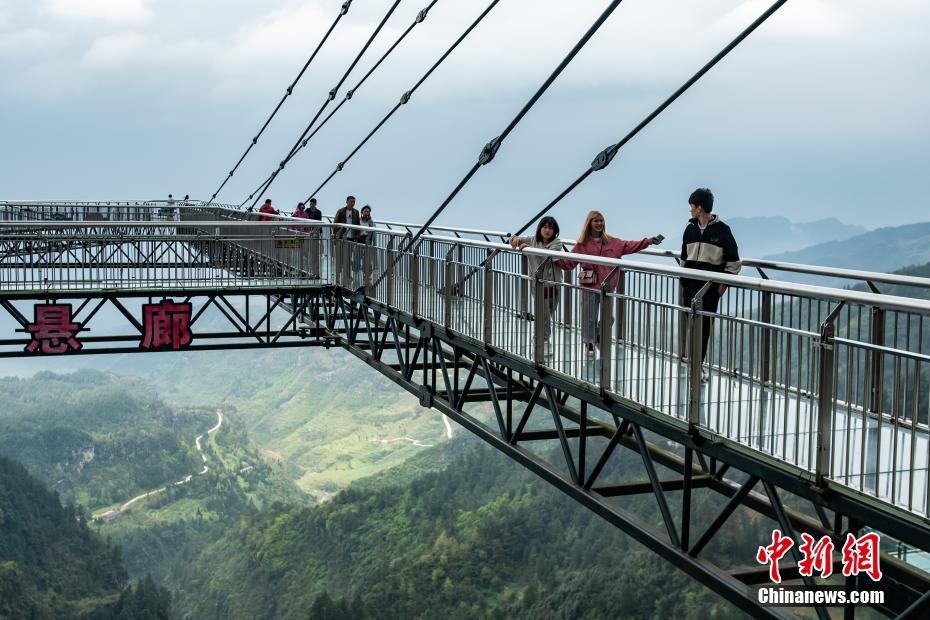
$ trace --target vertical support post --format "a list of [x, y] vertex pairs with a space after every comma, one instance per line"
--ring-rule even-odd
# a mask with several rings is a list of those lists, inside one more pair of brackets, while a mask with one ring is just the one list
[[[760, 378], [763, 385], [771, 383], [771, 332], [768, 328], [764, 328], [761, 334], [760, 371]], [[769, 291], [763, 291], [761, 297], [760, 322], [767, 325], [772, 323], [772, 293]]]
[[359, 248], [363, 253], [363, 284], [366, 296], [371, 296], [372, 292], [371, 288], [372, 282], [371, 278], [372, 274], [372, 247], [371, 242], [366, 242]]
[[615, 338], [618, 343], [623, 342], [624, 338], [626, 307], [626, 299], [623, 297], [626, 291], [625, 282], [625, 273], [621, 270], [619, 274], [619, 279], [616, 291], [621, 297], [616, 298], [617, 308], [617, 319], [615, 329]]
[[492, 267], [494, 252], [488, 249], [488, 254], [483, 269], [483, 293], [482, 297], [483, 315], [483, 339], [485, 344], [489, 346], [492, 342], [493, 328], [493, 271]]
[[536, 364], [541, 366], [544, 362], [545, 350], [545, 338], [546, 324], [548, 320], [545, 295], [545, 285], [542, 279], [542, 275], [551, 263], [551, 257], [545, 260], [535, 271], [533, 275], [534, 305], [534, 332], [533, 359]]
[[[572, 312], [574, 300], [578, 298], [577, 292], [570, 286], [564, 286], [566, 293], [563, 305], [563, 323], [566, 328], [571, 327], [572, 323]], [[563, 274], [563, 282], [568, 285], [572, 284], [573, 276], [573, 271], [565, 271]]]
[[423, 243], [417, 243], [415, 246], [410, 248], [409, 261], [410, 276], [409, 280], [410, 284], [410, 311], [413, 316], [417, 316], [418, 312], [419, 292], [419, 263], [418, 258], [419, 250]]
[[426, 240], [425, 245], [427, 249], [428, 267], [428, 277], [427, 284], [431, 289], [435, 289], [436, 279], [436, 261], [434, 260], [435, 248], [435, 243], [431, 238], [430, 240]]
[[691, 502], [692, 483], [693, 473], [693, 449], [685, 447], [684, 469], [681, 521], [681, 549], [685, 551], [689, 550], [690, 538], [690, 524]]
[[703, 364], [702, 353], [703, 331], [703, 317], [701, 313], [703, 309], [703, 297], [713, 283], [707, 281], [697, 293], [692, 300], [690, 316], [688, 315], [689, 326], [688, 335], [688, 354], [689, 358], [688, 377], [688, 422], [690, 431], [694, 431], [700, 422], [701, 389], [702, 385], [701, 378]]
[[[520, 277], [518, 291], [519, 314], [523, 316], [528, 316], [529, 313], [528, 284]], [[520, 254], [518, 258], [520, 262], [520, 274], [528, 274], [528, 262], [526, 256]]]
[[818, 411], [815, 459], [815, 471], [817, 484], [822, 486], [831, 473], [830, 469], [832, 452], [832, 434], [835, 402], [834, 387], [835, 357], [835, 348], [833, 340], [835, 333], [835, 327], [834, 322], [844, 304], [840, 302], [830, 313], [821, 325], [819, 345], [819, 370]]
[[385, 293], [385, 301], [386, 305], [391, 306], [393, 302], [394, 282], [395, 261], [394, 252], [394, 242], [395, 238], [393, 236], [388, 239], [386, 250], [386, 276], [384, 281], [386, 290]]
[[600, 369], [599, 383], [602, 393], [611, 390], [611, 372], [612, 368], [611, 359], [611, 332], [613, 311], [611, 299], [608, 295], [610, 288], [610, 283], [620, 267], [614, 267], [601, 285], [600, 292], [600, 311], [599, 342]]
[[[884, 379], [883, 356], [882, 351], [871, 351], [870, 355], [870, 372], [868, 377], [869, 387], [868, 391], [869, 397], [869, 403], [868, 408], [869, 412], [876, 413], [881, 411]], [[872, 307], [870, 311], [870, 343], [874, 345], [883, 346], [885, 339], [885, 309], [876, 307]]]
[[454, 286], [453, 282], [454, 276], [453, 254], [454, 254], [459, 244], [453, 244], [446, 254], [444, 262], [444, 278], [443, 287], [444, 311], [443, 322], [446, 329], [448, 330], [452, 328], [452, 293]]

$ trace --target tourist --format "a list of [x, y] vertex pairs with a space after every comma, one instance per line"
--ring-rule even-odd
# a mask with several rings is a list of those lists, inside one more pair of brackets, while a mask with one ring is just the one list
[[[343, 224], [360, 225], [360, 213], [355, 209], [356, 197], [349, 195], [346, 199], [346, 206], [337, 210], [333, 222], [336, 224]], [[351, 240], [356, 240], [358, 237], [358, 229], [349, 229], [347, 235], [347, 230], [344, 228], [337, 227], [333, 235], [338, 238], [346, 237]]]
[[[709, 188], [697, 188], [688, 199], [691, 218], [683, 233], [682, 248], [679, 262], [682, 267], [736, 275], [740, 272], [741, 266], [737, 244], [729, 226], [712, 213], [714, 200], [714, 196]], [[727, 288], [725, 284], [712, 284], [702, 298], [702, 311], [709, 313], [717, 313], [719, 300]], [[706, 281], [698, 279], [681, 278], [683, 296], [682, 305], [689, 307], [698, 291], [702, 288]], [[701, 361], [705, 360], [712, 324], [711, 316], [703, 317]], [[707, 380], [707, 371], [702, 369], [702, 380]]]
[[[618, 259], [625, 255], [636, 253], [652, 245], [661, 243], [663, 236], [648, 237], [634, 241], [627, 241], [607, 235], [604, 217], [599, 211], [590, 211], [587, 216], [581, 233], [571, 253]], [[582, 263], [578, 281], [582, 289], [582, 339], [588, 359], [595, 358], [595, 346], [599, 341], [600, 290], [613, 268], [609, 265]], [[608, 284], [610, 290], [615, 289], [619, 280], [619, 274], [615, 274]]]
[[[295, 218], [304, 219], [309, 219], [309, 215], [305, 209], [305, 206], [303, 202], [299, 202], [297, 206], [293, 212], [292, 211], [291, 217]], [[310, 228], [305, 226], [295, 226], [290, 229], [295, 232], [301, 232], [306, 233], [310, 231]]]
[[258, 216], [257, 221], [265, 222], [269, 221], [273, 221], [272, 215], [280, 215], [280, 212], [272, 206], [272, 201], [270, 198], [265, 200], [264, 204], [260, 207], [259, 212], [261, 215]]
[[[555, 283], [561, 281], [561, 269], [573, 269], [573, 264], [554, 259], [549, 261], [546, 267], [538, 276], [546, 283], [543, 285], [544, 311], [544, 356], [551, 356], [550, 338], [552, 329], [552, 322], [558, 307], [560, 298], [560, 289]], [[553, 251], [562, 251], [563, 245], [559, 237], [560, 228], [556, 220], [550, 216], [545, 216], [539, 220], [535, 234], [530, 236], [512, 237], [509, 242], [515, 249], [520, 250], [529, 247]], [[527, 272], [530, 277], [534, 277], [546, 261], [547, 257], [527, 255]]]

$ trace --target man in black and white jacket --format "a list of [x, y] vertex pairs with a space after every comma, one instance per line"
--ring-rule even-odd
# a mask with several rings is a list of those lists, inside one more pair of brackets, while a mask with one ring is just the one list
[[[741, 268], [737, 244], [728, 225], [721, 221], [717, 215], [712, 215], [714, 196], [709, 188], [697, 188], [688, 199], [691, 217], [683, 235], [682, 248], [679, 264], [683, 267], [722, 273], [738, 274]], [[708, 312], [716, 312], [720, 298], [726, 290], [726, 285], [713, 283], [703, 297], [703, 311]], [[696, 294], [706, 281], [682, 278], [681, 282], [683, 290], [683, 305], [689, 307]], [[706, 356], [707, 346], [712, 320], [706, 316], [703, 323], [702, 362]]]

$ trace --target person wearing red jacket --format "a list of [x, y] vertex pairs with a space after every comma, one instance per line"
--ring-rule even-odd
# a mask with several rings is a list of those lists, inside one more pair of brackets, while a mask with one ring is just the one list
[[258, 213], [263, 214], [258, 216], [257, 221], [272, 221], [273, 219], [270, 215], [280, 215], [280, 213], [277, 209], [273, 208], [271, 199], [266, 199], [263, 205], [260, 208]]
[[[636, 253], [650, 246], [661, 242], [662, 236], [648, 237], [638, 240], [624, 240], [607, 235], [604, 216], [601, 212], [592, 210], [587, 215], [582, 231], [571, 252], [575, 254], [583, 254], [618, 259], [625, 255]], [[581, 270], [579, 277], [579, 283], [582, 288], [582, 337], [588, 359], [595, 358], [595, 345], [599, 340], [600, 288], [608, 277], [613, 267], [606, 265], [580, 262]], [[608, 284], [610, 289], [615, 289], [619, 280], [619, 273], [613, 276]]]

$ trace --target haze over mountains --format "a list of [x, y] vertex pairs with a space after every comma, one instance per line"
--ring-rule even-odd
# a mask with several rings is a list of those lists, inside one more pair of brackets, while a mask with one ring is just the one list
[[830, 241], [844, 240], [868, 232], [867, 228], [843, 223], [835, 218], [822, 219], [810, 222], [793, 222], [782, 216], [770, 217], [746, 217], [722, 218], [731, 228], [738, 242], [742, 255], [754, 258], [762, 257], [771, 254], [798, 250]]

